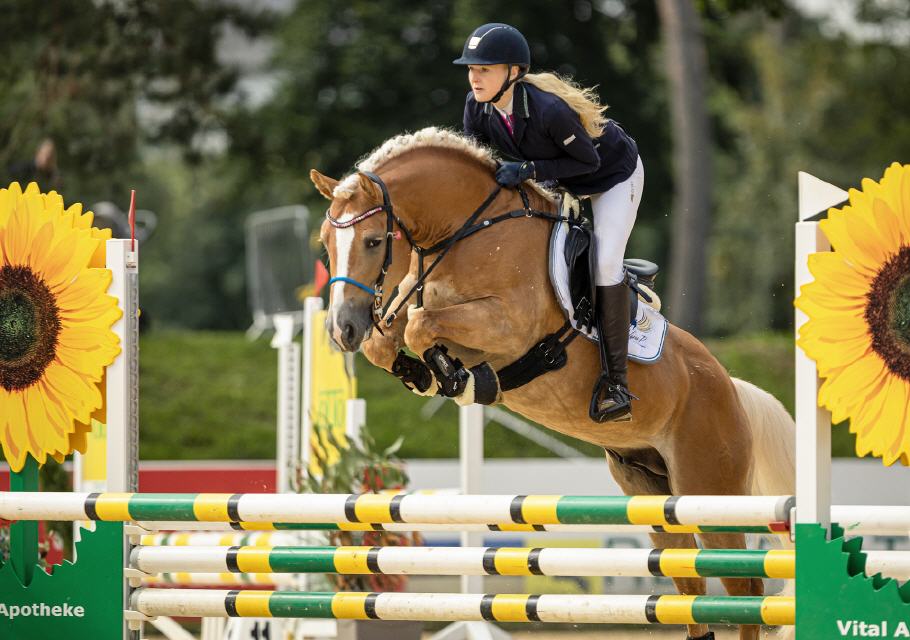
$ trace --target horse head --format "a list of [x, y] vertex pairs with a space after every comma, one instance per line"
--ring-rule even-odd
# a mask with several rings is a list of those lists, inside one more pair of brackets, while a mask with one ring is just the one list
[[391, 291], [403, 277], [408, 267], [408, 248], [395, 249], [401, 238], [400, 230], [389, 232], [390, 225], [383, 206], [384, 200], [380, 188], [361, 172], [356, 172], [339, 181], [312, 170], [309, 176], [319, 192], [331, 202], [321, 229], [320, 238], [328, 253], [330, 270], [329, 307], [327, 318], [327, 330], [333, 341], [344, 351], [356, 351], [369, 336], [374, 323], [375, 304], [389, 301], [382, 296], [382, 288]]

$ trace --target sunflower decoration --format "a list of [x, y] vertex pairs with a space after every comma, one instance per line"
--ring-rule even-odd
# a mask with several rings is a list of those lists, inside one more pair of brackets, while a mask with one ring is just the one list
[[833, 250], [809, 255], [809, 269], [816, 280], [803, 286], [795, 304], [810, 318], [801, 328], [797, 343], [817, 364], [819, 375], [825, 379], [818, 393], [818, 403], [830, 410], [834, 423], [850, 419], [850, 431], [856, 435], [856, 454], [880, 456], [886, 466], [898, 461], [910, 466], [910, 166], [894, 163], [886, 170], [881, 182], [864, 179], [861, 190], [850, 190], [849, 204], [840, 209], [831, 209], [820, 225]]
[[92, 228], [93, 214], [76, 204], [64, 209], [63, 197], [52, 191], [44, 195], [33, 182], [23, 192], [17, 182], [0, 191], [0, 446], [13, 471], [21, 471], [29, 454], [42, 465], [49, 454], [59, 461], [74, 450], [83, 450], [93, 417], [100, 417], [103, 406], [102, 382], [105, 369], [120, 351], [119, 340], [110, 327], [121, 315], [115, 298], [105, 294], [113, 276], [105, 266], [105, 241], [112, 232]]

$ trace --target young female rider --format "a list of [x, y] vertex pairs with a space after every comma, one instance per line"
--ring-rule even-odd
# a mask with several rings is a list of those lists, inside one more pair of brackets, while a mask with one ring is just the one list
[[623, 260], [625, 247], [635, 220], [642, 192], [644, 172], [635, 141], [616, 123], [604, 117], [605, 106], [600, 106], [594, 90], [581, 88], [551, 73], [529, 74], [530, 54], [527, 42], [519, 30], [503, 23], [484, 24], [472, 32], [455, 64], [467, 66], [471, 90], [467, 95], [463, 121], [465, 134], [492, 146], [514, 161], [504, 162], [495, 175], [498, 184], [512, 188], [525, 180], [554, 181], [572, 193], [591, 198], [596, 246], [596, 310], [601, 349], [609, 370], [602, 373], [595, 387], [590, 414], [597, 422], [631, 419], [631, 405], [627, 379], [627, 356], [630, 308], [629, 291], [624, 282]]

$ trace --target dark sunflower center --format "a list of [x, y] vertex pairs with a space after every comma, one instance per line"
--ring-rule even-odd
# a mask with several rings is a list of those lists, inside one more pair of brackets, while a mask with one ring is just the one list
[[0, 360], [12, 360], [25, 354], [34, 338], [35, 332], [35, 319], [34, 308], [24, 296], [17, 292], [13, 292], [12, 295], [0, 297]]
[[42, 376], [48, 364], [54, 359], [60, 327], [60, 320], [54, 297], [42, 279], [38, 277], [26, 266], [0, 266], [0, 386], [7, 391], [21, 390], [34, 384]]
[[910, 247], [904, 246], [883, 266], [875, 278], [868, 294], [865, 312], [865, 318], [872, 336], [872, 347], [883, 359], [892, 373], [910, 382]]

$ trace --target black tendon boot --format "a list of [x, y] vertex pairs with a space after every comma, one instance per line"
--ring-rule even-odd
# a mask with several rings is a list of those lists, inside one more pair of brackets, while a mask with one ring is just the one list
[[631, 395], [628, 389], [627, 374], [627, 363], [630, 316], [630, 293], [628, 288], [623, 282], [617, 285], [596, 287], [596, 309], [597, 323], [600, 339], [599, 345], [603, 370], [595, 385], [589, 411], [591, 419], [600, 423], [610, 421], [624, 421], [631, 420]]

